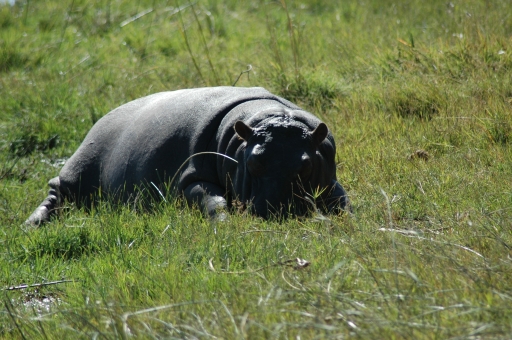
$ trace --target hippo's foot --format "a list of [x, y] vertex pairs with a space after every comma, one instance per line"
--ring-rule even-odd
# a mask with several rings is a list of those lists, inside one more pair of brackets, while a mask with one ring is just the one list
[[46, 198], [34, 211], [25, 222], [25, 225], [37, 227], [49, 221], [54, 214], [59, 203], [60, 198], [59, 189], [59, 178], [57, 177], [49, 181], [49, 185], [52, 187], [49, 192], [48, 196]]
[[227, 211], [223, 210], [218, 210], [215, 214], [210, 216], [210, 221], [214, 224], [225, 223], [229, 221], [229, 215]]
[[223, 196], [224, 190], [215, 184], [206, 182], [195, 182], [187, 187], [184, 191], [184, 195], [189, 205], [198, 204], [202, 211], [208, 215], [212, 220], [219, 221], [223, 221], [227, 219], [226, 209], [227, 203]]

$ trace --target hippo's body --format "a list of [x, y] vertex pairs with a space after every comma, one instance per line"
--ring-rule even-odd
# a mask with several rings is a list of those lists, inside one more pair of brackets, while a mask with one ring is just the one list
[[[229, 206], [234, 199], [250, 206], [255, 214], [267, 218], [270, 214], [305, 213], [305, 198], [315, 192], [322, 192], [317, 201], [319, 207], [330, 211], [344, 209], [348, 202], [345, 192], [336, 179], [334, 139], [319, 119], [288, 101], [272, 94], [262, 88], [215, 87], [182, 90], [158, 93], [132, 101], [115, 109], [103, 117], [94, 125], [77, 151], [66, 163], [58, 176], [50, 181], [51, 190], [47, 198], [28, 219], [28, 223], [37, 225], [48, 221], [52, 212], [60, 203], [62, 198], [81, 204], [89, 205], [99, 194], [127, 202], [140, 189], [156, 192], [156, 186], [163, 195], [169, 190], [176, 189], [183, 194], [189, 204], [197, 203], [209, 216], [215, 216], [217, 209]], [[190, 156], [202, 152], [214, 152], [223, 154], [236, 160], [212, 154], [203, 154], [191, 158], [177, 174], [179, 168]], [[170, 179], [177, 175], [170, 189]]]

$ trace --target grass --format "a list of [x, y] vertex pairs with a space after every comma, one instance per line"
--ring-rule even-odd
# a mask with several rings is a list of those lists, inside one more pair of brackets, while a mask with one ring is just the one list
[[[70, 1], [18, 1], [14, 6], [0, 5], [0, 283], [0, 338], [158, 338], [387, 338], [391, 339], [508, 338], [512, 330], [512, 147], [512, 4], [508, 1], [344, 1], [339, 4], [325, 1], [161, 1], [76, 0]], [[44, 228], [25, 230], [23, 221], [47, 194], [47, 181], [56, 175], [63, 162], [74, 152], [92, 125], [104, 114], [123, 103], [154, 92], [200, 86], [231, 85], [248, 66], [236, 86], [262, 86], [293, 101], [321, 117], [336, 136], [338, 179], [350, 193], [354, 214], [291, 219], [282, 223], [263, 221], [242, 213], [234, 213], [228, 221], [214, 224], [202, 218], [197, 210], [184, 208], [181, 201], [157, 202], [150, 214], [136, 206], [115, 207], [104, 201], [90, 213], [66, 204], [59, 217]], [[13, 286], [59, 281], [73, 281], [24, 289], [6, 289]], [[297, 258], [311, 263], [306, 267], [298, 266]]]

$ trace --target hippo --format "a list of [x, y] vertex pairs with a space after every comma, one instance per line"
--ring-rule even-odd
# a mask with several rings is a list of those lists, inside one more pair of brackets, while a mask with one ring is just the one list
[[244, 207], [257, 216], [264, 218], [306, 215], [313, 208], [326, 212], [344, 212], [349, 206], [348, 195], [336, 178], [335, 142], [326, 125], [315, 116], [292, 103], [260, 87], [248, 88], [223, 86], [180, 90], [157, 93], [129, 102], [113, 110], [97, 121], [75, 153], [65, 163], [58, 176], [49, 181], [49, 194], [27, 220], [27, 224], [38, 226], [48, 221], [65, 199], [79, 206], [90, 207], [96, 200], [108, 198], [120, 202], [130, 202], [141, 192], [146, 192], [151, 200], [170, 194], [182, 194], [189, 206], [197, 205], [206, 216], [216, 218], [234, 206]]

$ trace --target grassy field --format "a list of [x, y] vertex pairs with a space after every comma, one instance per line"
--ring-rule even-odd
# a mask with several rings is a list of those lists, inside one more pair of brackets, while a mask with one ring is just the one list
[[[509, 338], [512, 333], [512, 8], [510, 0], [398, 1], [379, 0], [307, 1], [223, 1], [19, 0], [14, 6], [0, 5], [0, 290], [0, 339], [129, 338], [261, 338], [470, 339]], [[235, 86], [262, 86], [293, 101], [322, 118], [336, 136], [338, 178], [351, 195], [353, 214], [290, 219], [283, 223], [265, 221], [237, 212], [226, 222], [212, 223], [178, 201], [156, 202], [154, 211], [146, 214], [136, 206], [114, 207], [105, 202], [89, 213], [66, 204], [59, 217], [41, 229], [26, 229], [22, 223], [47, 194], [47, 180], [56, 176], [64, 161], [71, 156], [95, 121], [110, 110], [130, 100], [159, 91], [201, 86], [232, 85], [249, 65]], [[21, 284], [40, 285], [16, 290]], [[310, 262], [306, 268], [296, 258]]]

